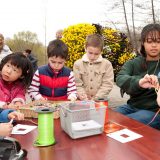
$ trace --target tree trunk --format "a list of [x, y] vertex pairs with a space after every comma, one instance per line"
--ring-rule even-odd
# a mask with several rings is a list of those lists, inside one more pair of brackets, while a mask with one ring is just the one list
[[135, 26], [135, 24], [134, 21], [135, 23], [134, 18], [134, 0], [131, 1], [132, 7], [132, 20], [133, 34], [133, 42], [134, 46], [133, 47], [136, 52], [137, 54], [138, 52], [138, 47], [136, 35]]
[[124, 0], [122, 0], [123, 8], [125, 19], [125, 21], [127, 29], [129, 39], [133, 47], [133, 45], [131, 35], [129, 28], [127, 17], [125, 5]]
[[153, 23], [156, 23], [155, 16], [154, 7], [153, 0], [151, 0], [152, 7], [152, 11]]

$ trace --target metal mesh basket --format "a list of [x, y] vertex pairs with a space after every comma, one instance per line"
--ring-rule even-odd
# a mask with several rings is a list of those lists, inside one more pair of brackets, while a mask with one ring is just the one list
[[61, 126], [64, 131], [72, 138], [74, 139], [89, 136], [99, 134], [101, 134], [103, 131], [105, 116], [106, 107], [104, 106], [98, 107], [100, 108], [95, 108], [95, 106], [93, 102], [78, 102], [74, 103], [62, 104], [60, 111], [60, 116]]

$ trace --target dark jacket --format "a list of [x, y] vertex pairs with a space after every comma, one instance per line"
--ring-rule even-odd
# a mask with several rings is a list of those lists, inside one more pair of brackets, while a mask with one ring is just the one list
[[124, 91], [131, 96], [127, 103], [128, 104], [132, 107], [134, 107], [140, 109], [144, 109], [148, 110], [157, 111], [158, 109], [158, 105], [156, 101], [157, 95], [154, 88], [148, 89], [141, 88], [139, 85], [139, 80], [147, 74], [151, 75], [153, 74], [158, 76], [159, 78], [160, 76], [160, 63], [157, 62], [159, 61], [148, 61], [146, 62], [145, 58], [141, 56], [139, 56], [132, 60], [127, 61], [123, 66], [121, 70], [118, 74], [116, 80], [116, 84]]

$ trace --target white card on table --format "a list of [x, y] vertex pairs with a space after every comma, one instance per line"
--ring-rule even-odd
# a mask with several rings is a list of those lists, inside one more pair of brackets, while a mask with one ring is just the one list
[[33, 130], [34, 129], [38, 127], [36, 126], [27, 125], [17, 124], [18, 125], [14, 126], [11, 134], [26, 134]]
[[136, 139], [143, 137], [143, 136], [132, 131], [128, 129], [124, 129], [111, 133], [110, 133], [106, 135], [122, 143], [124, 143], [135, 140]]
[[74, 122], [72, 124], [72, 129], [75, 131], [89, 130], [94, 129], [98, 129], [102, 127], [102, 125], [101, 125], [95, 121], [93, 120], [88, 120], [88, 121]]

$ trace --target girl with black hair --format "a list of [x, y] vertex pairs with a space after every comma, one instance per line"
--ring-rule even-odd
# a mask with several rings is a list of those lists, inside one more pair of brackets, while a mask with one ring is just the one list
[[136, 57], [136, 58], [125, 63], [121, 70], [117, 76], [116, 81], [117, 85], [125, 92], [130, 95], [130, 99], [127, 102], [127, 104], [120, 106], [115, 110], [131, 118], [155, 128], [160, 129], [160, 117], [159, 113], [155, 118], [154, 116], [157, 111], [158, 111], [159, 107], [157, 103], [157, 92], [159, 87], [160, 69], [160, 25], [158, 24], [149, 24], [143, 28], [141, 35], [141, 56]]
[[18, 52], [17, 53], [13, 53], [9, 55], [2, 59], [0, 66], [0, 107], [3, 108], [13, 108], [22, 106], [25, 102], [25, 96], [26, 90], [29, 86], [31, 82], [33, 74], [32, 64], [30, 62], [22, 53]]

